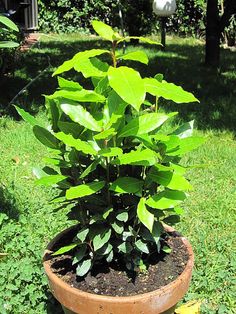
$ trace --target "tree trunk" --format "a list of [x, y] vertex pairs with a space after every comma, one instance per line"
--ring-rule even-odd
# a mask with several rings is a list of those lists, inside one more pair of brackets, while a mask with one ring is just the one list
[[220, 20], [218, 6], [218, 1], [216, 0], [208, 0], [207, 5], [207, 21], [206, 32], [206, 36], [205, 61], [206, 65], [216, 68], [219, 66], [220, 58], [220, 33], [221, 35], [220, 28]]

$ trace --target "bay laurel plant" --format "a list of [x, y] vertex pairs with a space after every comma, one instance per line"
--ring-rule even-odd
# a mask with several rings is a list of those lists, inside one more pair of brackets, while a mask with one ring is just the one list
[[[64, 206], [70, 205], [71, 211], [76, 214], [78, 221], [78, 232], [72, 243], [57, 250], [54, 255], [73, 253], [73, 264], [77, 265], [77, 276], [84, 276], [96, 265], [105, 261], [109, 263], [119, 260], [128, 270], [136, 272], [147, 268], [149, 254], [170, 249], [162, 244], [165, 233], [164, 224], [173, 224], [178, 221], [182, 211], [180, 204], [185, 200], [187, 191], [192, 188], [189, 182], [184, 176], [187, 169], [179, 164], [182, 156], [202, 144], [203, 139], [192, 135], [193, 123], [189, 122], [167, 133], [165, 125], [178, 112], [164, 113], [159, 111], [158, 104], [159, 98], [165, 98], [178, 104], [198, 101], [192, 94], [173, 84], [166, 82], [160, 74], [152, 78], [142, 77], [138, 71], [125, 65], [126, 59], [147, 64], [149, 59], [143, 50], [121, 54], [117, 53], [117, 46], [131, 37], [123, 38], [109, 26], [99, 21], [93, 21], [92, 26], [98, 34], [111, 43], [111, 50], [101, 49], [92, 49], [77, 53], [73, 58], [63, 63], [53, 74], [58, 76], [58, 88], [52, 95], [46, 96], [46, 105], [50, 126], [45, 129], [28, 113], [17, 107], [19, 114], [33, 125], [33, 131], [37, 139], [51, 150], [51, 156], [45, 159], [47, 165], [40, 174], [37, 183], [49, 186], [56, 186], [60, 193], [54, 201], [59, 202]], [[85, 86], [94, 86], [86, 90], [79, 82], [68, 80], [58, 75], [74, 69], [88, 81]], [[141, 37], [140, 40], [152, 44], [156, 43]], [[110, 64], [104, 61], [103, 55], [107, 56]]]

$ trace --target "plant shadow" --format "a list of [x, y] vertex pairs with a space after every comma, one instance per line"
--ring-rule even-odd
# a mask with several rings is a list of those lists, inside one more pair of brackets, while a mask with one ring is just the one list
[[[135, 63], [135, 67], [141, 72], [143, 76], [151, 76], [159, 73], [163, 73], [166, 80], [182, 86], [186, 90], [192, 92], [199, 99], [200, 103], [182, 104], [175, 104], [160, 98], [160, 106], [169, 111], [178, 111], [180, 120], [187, 122], [194, 119], [198, 128], [203, 130], [208, 129], [226, 130], [235, 131], [236, 119], [236, 108], [233, 104], [236, 94], [235, 86], [236, 80], [236, 53], [225, 49], [221, 49], [221, 69], [217, 72], [205, 67], [203, 63], [204, 59], [204, 46], [202, 42], [189, 42], [182, 40], [182, 44], [178, 44], [178, 39], [169, 40], [166, 51], [162, 51], [158, 46], [152, 46], [145, 44], [139, 45], [135, 48], [145, 48], [150, 58], [149, 66]], [[1, 97], [0, 104], [2, 108], [2, 112], [10, 115], [16, 118], [16, 113], [13, 107], [6, 108], [8, 104], [17, 92], [33, 79], [41, 73], [37, 80], [25, 91], [17, 98], [17, 104], [24, 108], [32, 113], [37, 113], [44, 101], [42, 94], [49, 94], [53, 92], [57, 86], [57, 82], [56, 78], [52, 77], [53, 70], [66, 60], [71, 58], [76, 52], [94, 48], [110, 48], [106, 42], [90, 37], [70, 41], [53, 40], [39, 42], [39, 44], [27, 53], [21, 55], [15, 74], [0, 79], [0, 88], [6, 91]], [[72, 78], [76, 79], [75, 74], [71, 72], [66, 73]], [[48, 70], [42, 73], [44, 69]]]
[[64, 312], [60, 304], [54, 297], [51, 292], [48, 291], [46, 294], [47, 300], [46, 309], [46, 313], [49, 314], [64, 314]]

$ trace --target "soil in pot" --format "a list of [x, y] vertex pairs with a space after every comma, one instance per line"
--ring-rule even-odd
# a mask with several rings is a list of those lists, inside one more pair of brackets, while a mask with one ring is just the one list
[[[184, 246], [179, 234], [175, 232], [167, 234], [168, 236], [165, 240], [167, 245], [171, 248], [171, 253], [154, 254], [150, 257], [150, 265], [147, 271], [143, 273], [136, 273], [136, 276], [127, 273], [122, 265], [115, 263], [111, 264], [103, 263], [94, 267], [92, 272], [90, 273], [82, 279], [76, 276], [76, 266], [72, 265], [73, 258], [70, 254], [59, 256], [50, 256], [50, 263], [52, 271], [65, 282], [71, 286], [79, 289], [83, 291], [101, 295], [120, 296], [130, 296], [153, 291], [161, 287], [166, 285], [176, 279], [183, 271], [187, 263], [189, 257], [186, 247]], [[61, 239], [59, 246], [67, 245], [73, 237], [73, 231], [72, 233]]]

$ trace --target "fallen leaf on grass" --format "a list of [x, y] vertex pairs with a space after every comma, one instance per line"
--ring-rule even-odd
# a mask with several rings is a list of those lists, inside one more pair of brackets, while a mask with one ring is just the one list
[[181, 306], [177, 309], [175, 311], [176, 314], [200, 314], [200, 310], [201, 302], [199, 301], [193, 300], [195, 301], [191, 301]]
[[12, 158], [12, 161], [15, 162], [15, 163], [17, 166], [20, 162], [20, 158], [17, 156], [16, 156]]
[[5, 253], [0, 253], [0, 259], [1, 259], [7, 256], [9, 254]]

